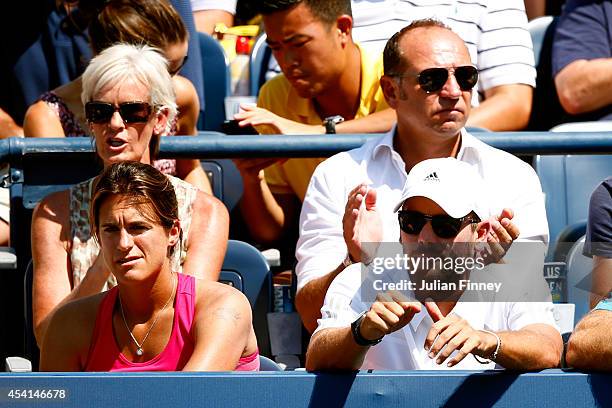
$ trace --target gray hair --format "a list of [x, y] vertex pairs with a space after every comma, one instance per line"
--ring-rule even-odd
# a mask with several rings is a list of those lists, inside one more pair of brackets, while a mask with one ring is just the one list
[[168, 109], [168, 131], [178, 111], [172, 79], [168, 71], [168, 62], [159, 49], [144, 45], [134, 45], [119, 43], [104, 50], [90, 61], [82, 77], [82, 90], [81, 99], [83, 104], [92, 101], [94, 97], [109, 85], [113, 86], [129, 80], [142, 84], [149, 90], [150, 100], [156, 111]]

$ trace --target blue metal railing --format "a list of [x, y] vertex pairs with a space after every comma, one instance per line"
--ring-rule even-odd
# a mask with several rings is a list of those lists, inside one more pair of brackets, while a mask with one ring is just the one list
[[[239, 135], [231, 136], [215, 132], [200, 132], [199, 137], [162, 137], [160, 145], [160, 157], [228, 158], [237, 157], [325, 157], [360, 146], [367, 141], [381, 136], [377, 134], [322, 135]], [[482, 141], [492, 146], [518, 155], [553, 154], [612, 154], [612, 132], [588, 132], [566, 133], [536, 132], [479, 132], [473, 134]], [[25, 154], [51, 154], [55, 156], [88, 154], [95, 150], [91, 138], [34, 138], [30, 139], [14, 138], [0, 140], [0, 163], [11, 161]]]

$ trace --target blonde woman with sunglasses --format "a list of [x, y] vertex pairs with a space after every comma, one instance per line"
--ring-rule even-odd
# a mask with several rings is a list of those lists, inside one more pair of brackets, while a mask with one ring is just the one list
[[[162, 135], [197, 135], [197, 122], [200, 109], [198, 98], [195, 88], [189, 80], [178, 75], [187, 58], [188, 33], [180, 15], [166, 0], [112, 0], [103, 1], [82, 2], [79, 6], [88, 24], [90, 42], [94, 55], [117, 43], [146, 44], [161, 50], [168, 61], [167, 69], [172, 77], [178, 111], [175, 119], [169, 123]], [[83, 88], [81, 77], [42, 95], [40, 99], [29, 108], [24, 121], [24, 133], [26, 137], [70, 137], [91, 135], [92, 131], [87, 123], [84, 108], [79, 99]], [[163, 159], [153, 161], [154, 166], [164, 173], [174, 175], [189, 182], [207, 193], [211, 193], [211, 185], [197, 159], [181, 159], [175, 160]]]

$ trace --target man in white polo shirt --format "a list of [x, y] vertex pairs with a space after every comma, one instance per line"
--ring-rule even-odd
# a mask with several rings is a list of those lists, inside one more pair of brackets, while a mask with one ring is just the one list
[[[485, 186], [476, 168], [454, 158], [441, 158], [422, 161], [413, 168], [408, 176], [403, 194], [396, 207], [401, 234], [402, 252], [417, 260], [415, 252], [428, 254], [432, 267], [390, 266], [399, 270], [387, 283], [395, 283], [394, 290], [380, 290], [381, 272], [371, 268], [362, 276], [357, 265], [346, 269], [333, 281], [326, 295], [321, 318], [309, 345], [306, 364], [308, 370], [340, 370], [371, 369], [392, 370], [456, 368], [461, 369], [504, 368], [536, 370], [558, 366], [563, 346], [561, 336], [554, 322], [552, 302], [545, 301], [547, 289], [541, 274], [542, 262], [534, 262], [536, 276], [511, 285], [505, 296], [517, 296], [511, 301], [500, 301], [501, 291], [476, 284], [498, 280], [500, 286], [516, 280], [521, 271], [501, 268], [502, 274], [482, 269], [474, 243], [484, 242], [491, 227]], [[543, 288], [533, 302], [515, 301], [526, 292], [534, 291]], [[458, 267], [437, 265], [434, 260], [440, 257], [440, 247], [444, 247], [445, 262], [452, 260]], [[396, 290], [405, 280], [415, 285], [406, 290]], [[381, 224], [371, 223], [370, 228], [374, 235]], [[463, 268], [467, 259], [474, 260], [468, 269]], [[378, 297], [370, 294], [373, 286]], [[480, 295], [493, 301], [481, 301]], [[374, 211], [373, 216], [380, 216], [379, 211]]]
[[[426, 159], [440, 157], [455, 157], [476, 167], [486, 183], [492, 213], [498, 218], [492, 224], [491, 240], [508, 243], [518, 238], [548, 242], [548, 230], [543, 196], [539, 180], [531, 167], [514, 156], [484, 144], [464, 130], [470, 111], [471, 90], [477, 81], [466, 45], [457, 35], [440, 23], [433, 20], [418, 20], [390, 39], [384, 54], [384, 75], [380, 82], [388, 105], [396, 111], [398, 125], [383, 137], [354, 150], [336, 155], [319, 165], [312, 177], [303, 204], [300, 220], [300, 236], [297, 246], [297, 291], [295, 302], [305, 327], [310, 331], [314, 330], [327, 289], [335, 277], [350, 264], [360, 262], [360, 243], [375, 241], [398, 242], [399, 231], [391, 206], [399, 200], [407, 174], [417, 163]], [[382, 239], [372, 239], [366, 227], [373, 209], [378, 209], [382, 216]]]

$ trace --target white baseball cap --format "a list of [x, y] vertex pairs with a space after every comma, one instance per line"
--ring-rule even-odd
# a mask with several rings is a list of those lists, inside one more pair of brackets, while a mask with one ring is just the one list
[[413, 167], [409, 173], [403, 189], [402, 196], [394, 211], [398, 211], [406, 200], [412, 197], [420, 196], [428, 198], [436, 203], [450, 216], [456, 218], [463, 217], [474, 211], [482, 221], [488, 219], [490, 215], [488, 203], [486, 199], [484, 181], [474, 166], [451, 157], [424, 160]]

